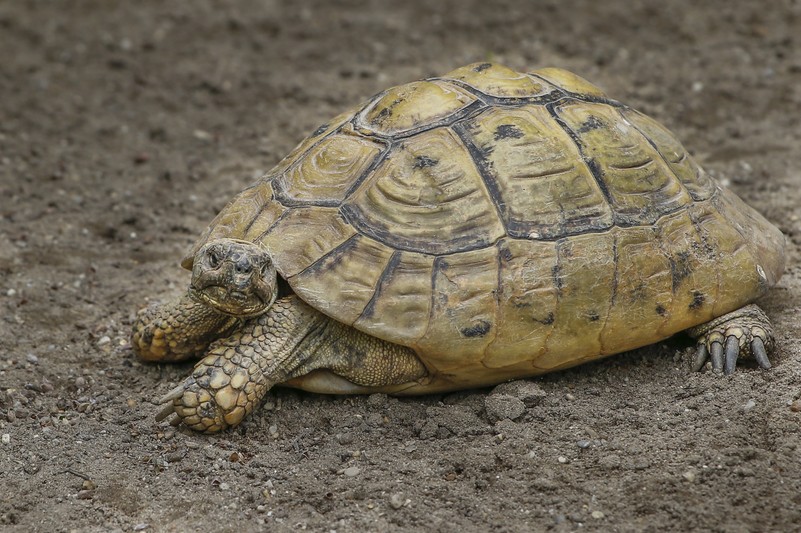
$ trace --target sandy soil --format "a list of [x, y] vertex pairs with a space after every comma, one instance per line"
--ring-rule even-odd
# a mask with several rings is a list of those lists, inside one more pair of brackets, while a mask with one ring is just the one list
[[[4, 531], [348, 531], [789, 531], [801, 525], [801, 333], [799, 329], [801, 220], [801, 4], [795, 1], [591, 1], [493, 2], [482, 1], [324, 2], [201, 0], [192, 2], [28, 1], [0, 3], [0, 524]], [[302, 137], [345, 108], [390, 85], [448, 71], [454, 67], [487, 58], [521, 69], [555, 65], [574, 70], [672, 128], [704, 165], [781, 228], [789, 238], [788, 270], [778, 286], [760, 301], [776, 326], [778, 346], [772, 371], [760, 372], [750, 363], [729, 379], [689, 372], [684, 337], [581, 368], [511, 385], [512, 390], [480, 390], [421, 398], [333, 397], [275, 389], [261, 410], [235, 430], [210, 438], [155, 423], [153, 399], [179, 382], [192, 367], [139, 364], [127, 342], [134, 311], [149, 301], [176, 296], [189, 280], [177, 263], [185, 249], [233, 194], [285, 155]], [[509, 406], [509, 392], [527, 401]]]

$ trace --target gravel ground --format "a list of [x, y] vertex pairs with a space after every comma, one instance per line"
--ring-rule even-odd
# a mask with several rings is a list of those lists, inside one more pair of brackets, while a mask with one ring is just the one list
[[[0, 3], [0, 480], [0, 529], [11, 531], [509, 531], [791, 531], [801, 525], [801, 346], [799, 342], [801, 214], [801, 3], [728, 1], [484, 2], [475, 1], [327, 2], [200, 0], [193, 2], [29, 1]], [[276, 388], [259, 411], [234, 430], [210, 438], [154, 422], [154, 399], [184, 378], [192, 366], [139, 364], [127, 340], [136, 309], [181, 293], [189, 278], [176, 264], [188, 246], [232, 195], [274, 164], [317, 125], [381, 89], [480, 60], [495, 60], [523, 70], [553, 65], [573, 70], [670, 127], [705, 166], [788, 235], [788, 268], [779, 285], [759, 301], [775, 324], [778, 345], [772, 370], [763, 373], [747, 362], [732, 378], [689, 373], [685, 336], [584, 367], [484, 390], [402, 399], [383, 396], [332, 397]]]

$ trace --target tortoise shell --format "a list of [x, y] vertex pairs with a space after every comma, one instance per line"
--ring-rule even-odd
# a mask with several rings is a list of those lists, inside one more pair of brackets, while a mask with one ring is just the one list
[[649, 344], [733, 310], [759, 297], [783, 272], [783, 235], [773, 226], [703, 171], [664, 125], [608, 97], [598, 88], [568, 71], [550, 68], [522, 74], [495, 63], [466, 65], [445, 75], [391, 88], [319, 128], [264, 177], [237, 196], [223, 209], [183, 263], [190, 268], [194, 252], [208, 240], [229, 237], [261, 243], [270, 253], [280, 275], [303, 300], [330, 317], [381, 338], [416, 349], [433, 374], [448, 376], [464, 385], [496, 382], [501, 378], [541, 373]]

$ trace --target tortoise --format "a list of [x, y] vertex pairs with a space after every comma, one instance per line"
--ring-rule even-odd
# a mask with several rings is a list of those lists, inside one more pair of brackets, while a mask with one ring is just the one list
[[751, 355], [766, 369], [774, 342], [770, 321], [753, 301], [779, 280], [784, 268], [784, 237], [779, 230], [704, 171], [662, 124], [615, 100], [581, 77], [554, 67], [523, 74], [496, 63], [478, 63], [384, 91], [318, 128], [265, 176], [236, 196], [217, 216], [181, 264], [193, 272], [189, 290], [177, 300], [141, 311], [133, 327], [132, 348], [145, 361], [175, 361], [202, 356], [189, 378], [160, 400], [165, 406], [156, 418], [210, 433], [237, 425], [274, 385], [282, 384], [322, 393], [422, 394], [480, 387], [562, 369], [660, 341], [684, 330], [698, 341], [692, 366], [731, 373], [739, 356]]

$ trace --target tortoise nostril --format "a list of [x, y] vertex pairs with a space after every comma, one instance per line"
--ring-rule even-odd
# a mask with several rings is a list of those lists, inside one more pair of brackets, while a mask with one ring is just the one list
[[243, 258], [235, 263], [235, 269], [237, 273], [242, 274], [248, 274], [252, 271], [252, 267], [249, 260], [247, 258]]

